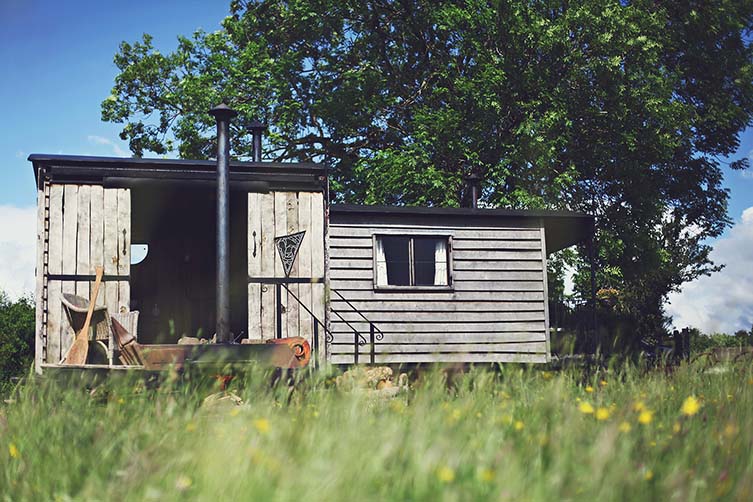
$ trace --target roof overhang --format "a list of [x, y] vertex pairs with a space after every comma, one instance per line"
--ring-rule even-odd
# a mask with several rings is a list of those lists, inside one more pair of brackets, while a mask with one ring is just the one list
[[[216, 182], [216, 160], [155, 159], [102, 157], [63, 155], [33, 154], [28, 157], [34, 168], [35, 178], [39, 183], [40, 174], [52, 182], [67, 183], [97, 183], [109, 186], [137, 186], [147, 184], [181, 184], [187, 186], [211, 185]], [[307, 163], [248, 162], [230, 162], [230, 178], [231, 188], [242, 188], [251, 191], [321, 191], [326, 185], [326, 169], [322, 164]]]
[[384, 206], [333, 204], [330, 208], [330, 220], [334, 223], [363, 222], [365, 220], [375, 220], [386, 223], [397, 223], [410, 219], [412, 223], [429, 225], [467, 225], [473, 222], [483, 225], [495, 226], [508, 224], [526, 226], [541, 226], [545, 229], [547, 254], [590, 240], [593, 234], [594, 224], [594, 217], [580, 212], [563, 211], [459, 208], [396, 206]]

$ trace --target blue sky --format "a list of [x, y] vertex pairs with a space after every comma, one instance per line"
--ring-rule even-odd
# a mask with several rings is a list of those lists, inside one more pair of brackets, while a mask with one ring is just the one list
[[[26, 158], [31, 153], [57, 153], [116, 156], [128, 156], [127, 144], [118, 138], [119, 125], [100, 122], [100, 102], [108, 96], [117, 72], [112, 60], [121, 41], [136, 41], [144, 32], [153, 35], [156, 47], [165, 52], [175, 48], [177, 35], [189, 35], [198, 28], [213, 32], [228, 13], [229, 0], [203, 1], [174, 0], [82, 1], [0, 0], [0, 100], [3, 119], [0, 128], [0, 157], [2, 173], [0, 191], [0, 261], [15, 265], [0, 265], [0, 286], [15, 293], [31, 287], [31, 279], [27, 278], [29, 263], [33, 267], [34, 219], [31, 209], [34, 205], [35, 190], [31, 168]], [[699, 323], [707, 330], [749, 328], [753, 318], [753, 300], [725, 301], [709, 314], [709, 298], [705, 297], [715, 283], [724, 292], [723, 280], [745, 284], [740, 272], [753, 283], [753, 256], [749, 263], [738, 256], [745, 246], [753, 248], [753, 210], [743, 218], [743, 211], [753, 206], [753, 172], [742, 173], [725, 170], [725, 183], [731, 192], [729, 213], [736, 225], [722, 236], [720, 249], [728, 250], [717, 258], [729, 268], [717, 277], [700, 281], [673, 298], [669, 309], [680, 321]], [[743, 134], [738, 156], [753, 156], [753, 128]], [[708, 314], [705, 318], [698, 318], [698, 311]]]

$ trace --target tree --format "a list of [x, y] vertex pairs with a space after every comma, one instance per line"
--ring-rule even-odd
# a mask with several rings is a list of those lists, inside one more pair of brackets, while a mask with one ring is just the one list
[[35, 309], [33, 300], [27, 296], [12, 302], [7, 295], [0, 291], [0, 392], [9, 382], [11, 377], [21, 376], [29, 369], [34, 357]]
[[[635, 319], [638, 332], [649, 332], [662, 326], [665, 295], [685, 282], [716, 270], [704, 240], [720, 235], [727, 224], [727, 191], [722, 187], [721, 157], [733, 154], [753, 112], [753, 69], [750, 37], [753, 15], [752, 0], [715, 0], [691, 2], [602, 0], [536, 1], [321, 0], [314, 2], [267, 0], [256, 2], [233, 1], [222, 30], [180, 38], [176, 51], [164, 55], [154, 49], [148, 34], [139, 42], [122, 44], [114, 60], [120, 71], [111, 94], [102, 104], [103, 120], [124, 124], [121, 135], [136, 156], [174, 151], [181, 157], [208, 158], [214, 150], [213, 123], [206, 111], [223, 98], [240, 111], [234, 130], [234, 156], [242, 158], [252, 154], [248, 123], [257, 118], [271, 125], [265, 153], [277, 160], [320, 160], [330, 165], [333, 199], [353, 202], [458, 206], [463, 195], [463, 176], [471, 172], [482, 177], [482, 203], [492, 206], [581, 210], [597, 216], [598, 286], [619, 289], [627, 317]], [[586, 273], [575, 278], [581, 293], [590, 289]], [[748, 168], [746, 158], [731, 163], [734, 169]], [[572, 260], [584, 272], [583, 258]]]

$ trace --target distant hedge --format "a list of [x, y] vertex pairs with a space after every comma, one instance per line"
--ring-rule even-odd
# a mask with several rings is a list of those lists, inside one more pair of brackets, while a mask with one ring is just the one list
[[33, 361], [34, 353], [35, 311], [34, 300], [30, 297], [24, 297], [12, 302], [6, 293], [0, 292], [0, 392], [8, 385], [12, 377], [23, 375], [29, 368]]

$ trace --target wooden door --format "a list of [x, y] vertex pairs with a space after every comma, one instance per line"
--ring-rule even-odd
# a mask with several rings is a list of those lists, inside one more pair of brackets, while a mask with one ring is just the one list
[[104, 284], [100, 289], [96, 305], [106, 305], [111, 314], [129, 310], [130, 291], [129, 282], [130, 267], [131, 203], [129, 189], [106, 189], [99, 185], [71, 185], [45, 183], [39, 194], [38, 268], [38, 287], [37, 342], [43, 349], [37, 351], [37, 362], [58, 363], [66, 353], [75, 336], [65, 317], [61, 302], [63, 292], [89, 298], [97, 266], [104, 266]]
[[[306, 310], [310, 310], [321, 322], [325, 323], [324, 260], [324, 205], [323, 194], [319, 192], [275, 192], [267, 194], [250, 193], [248, 197], [248, 214], [249, 338], [253, 340], [266, 340], [274, 338], [281, 332], [282, 337], [303, 336], [313, 344], [313, 318]], [[294, 234], [304, 232], [299, 249], [288, 274], [275, 244], [275, 238]], [[281, 286], [281, 322], [278, 329], [276, 302], [277, 283], [284, 283], [290, 291]], [[319, 345], [323, 347], [324, 329], [319, 325]]]

